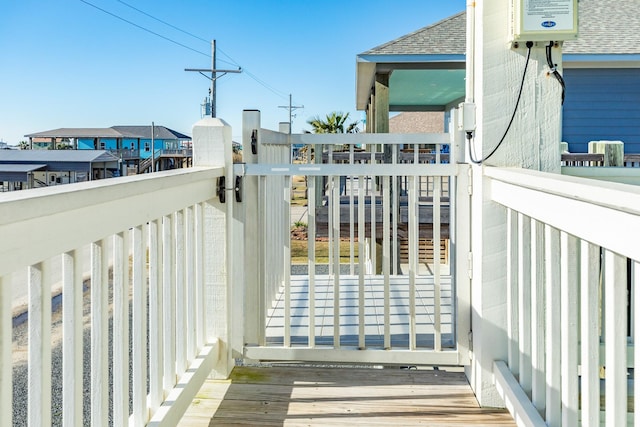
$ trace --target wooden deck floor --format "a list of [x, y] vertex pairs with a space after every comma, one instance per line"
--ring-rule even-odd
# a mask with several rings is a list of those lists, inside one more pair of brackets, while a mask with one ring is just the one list
[[515, 422], [506, 410], [480, 408], [469, 386], [463, 373], [447, 371], [386, 369], [286, 367], [235, 367], [230, 380], [207, 380], [182, 419], [180, 426], [198, 426], [261, 425], [284, 426], [366, 425], [491, 426], [515, 426]]

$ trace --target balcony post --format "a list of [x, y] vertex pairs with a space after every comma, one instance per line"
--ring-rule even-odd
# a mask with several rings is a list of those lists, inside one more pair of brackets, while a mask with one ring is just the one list
[[[233, 285], [230, 273], [233, 269], [232, 244], [231, 239], [234, 198], [232, 191], [226, 191], [226, 203], [221, 203], [217, 197], [205, 202], [203, 208], [204, 227], [203, 246], [205, 318], [205, 341], [210, 344], [218, 340], [218, 358], [212, 372], [213, 377], [227, 378], [233, 367], [232, 341], [233, 339], [231, 314], [233, 310]], [[233, 176], [232, 144], [231, 127], [219, 118], [206, 117], [193, 125], [193, 167], [208, 166], [225, 166], [226, 188], [232, 188]], [[218, 183], [212, 182], [213, 187]]]
[[[264, 289], [260, 287], [262, 270], [260, 249], [261, 247], [260, 218], [258, 192], [259, 180], [258, 176], [246, 176], [243, 185], [245, 203], [243, 205], [245, 215], [244, 258], [245, 294], [244, 309], [245, 313], [244, 320], [244, 334], [246, 342], [252, 344], [262, 344], [261, 335], [263, 335], [266, 312], [265, 314]], [[252, 136], [257, 138], [261, 124], [260, 110], [244, 110], [243, 115], [243, 128], [242, 132], [243, 150], [243, 161], [248, 164], [258, 163], [258, 153], [254, 154], [252, 148]], [[257, 148], [259, 141], [253, 141]]]

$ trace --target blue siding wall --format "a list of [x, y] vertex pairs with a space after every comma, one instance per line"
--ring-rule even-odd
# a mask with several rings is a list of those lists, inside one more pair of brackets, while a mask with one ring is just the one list
[[599, 140], [622, 140], [625, 144], [625, 153], [640, 153], [640, 70], [634, 69], [565, 69], [563, 74], [566, 82], [566, 99], [563, 108], [563, 141], [569, 142], [569, 152], [588, 152], [588, 141]]
[[89, 150], [93, 150], [94, 148], [94, 141], [91, 137], [91, 139], [85, 139], [79, 138], [77, 142], [78, 148], [80, 150], [85, 149]]

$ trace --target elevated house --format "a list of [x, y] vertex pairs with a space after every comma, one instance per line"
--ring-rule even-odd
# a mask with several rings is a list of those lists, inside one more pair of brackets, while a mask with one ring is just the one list
[[[31, 426], [59, 424], [80, 425], [200, 426], [221, 424], [402, 425], [617, 426], [639, 424], [640, 384], [633, 373], [640, 357], [634, 343], [640, 339], [640, 292], [634, 288], [640, 276], [640, 246], [633, 237], [640, 233], [640, 187], [561, 174], [562, 86], [547, 74], [563, 64], [563, 43], [551, 44], [552, 67], [548, 63], [547, 42], [510, 44], [510, 12], [503, 2], [467, 2], [467, 12], [437, 25], [451, 25], [466, 16], [466, 47], [460, 53], [437, 50], [451, 41], [442, 35], [401, 60], [395, 55], [359, 55], [358, 106], [367, 110], [370, 132], [354, 134], [291, 134], [262, 128], [259, 110], [243, 111], [243, 165], [233, 165], [232, 129], [221, 119], [205, 117], [193, 126], [194, 168], [190, 168], [0, 195], [0, 412], [6, 425], [24, 417]], [[310, 208], [305, 263], [292, 268], [291, 185], [297, 175], [308, 178], [308, 207], [322, 199], [326, 221]], [[25, 379], [11, 363], [25, 354], [12, 349], [13, 287], [28, 288], [28, 374], [25, 389], [14, 394], [13, 384]], [[443, 112], [447, 133], [388, 134], [389, 110]], [[62, 340], [52, 340], [51, 285], [59, 280], [62, 288]], [[420, 239], [440, 240], [446, 234], [451, 243], [444, 258], [437, 244], [429, 261], [420, 260]], [[291, 145], [302, 144], [319, 154], [305, 164], [291, 162]], [[57, 345], [62, 350], [62, 373], [51, 364]], [[84, 307], [86, 276], [90, 277], [90, 307]], [[406, 255], [396, 250], [401, 237], [408, 240]], [[597, 174], [617, 173], [619, 168], [602, 167]], [[420, 96], [393, 87], [412, 86]], [[363, 154], [354, 148], [363, 144], [373, 149]], [[604, 3], [581, 0], [581, 8]], [[318, 257], [322, 243], [329, 256]], [[373, 242], [383, 240], [378, 254]], [[514, 101], [521, 87], [522, 103]], [[319, 237], [319, 222], [327, 225]]]
[[[588, 142], [596, 140], [623, 140], [626, 153], [640, 153], [640, 101], [640, 32], [627, 30], [640, 27], [640, 15], [636, 14], [637, 3], [632, 0], [613, 1], [581, 0], [579, 10], [579, 39], [563, 42], [563, 74], [566, 85], [566, 98], [563, 107], [562, 140], [568, 142], [569, 151], [586, 153]], [[388, 132], [388, 112], [415, 111], [440, 111], [446, 115], [450, 107], [464, 100], [466, 48], [466, 11], [455, 15], [359, 54], [357, 58], [357, 108], [367, 112], [367, 132]]]
[[0, 186], [3, 191], [9, 191], [67, 184], [121, 176], [121, 159], [109, 151], [103, 150], [1, 150], [0, 155]]
[[143, 173], [152, 169], [152, 164], [155, 163], [155, 170], [164, 170], [174, 168], [187, 167], [191, 165], [191, 156], [190, 137], [174, 130], [163, 126], [154, 126], [154, 134], [152, 138], [152, 126], [114, 126], [110, 128], [63, 128], [28, 134], [30, 149], [69, 150], [106, 150], [113, 153], [121, 159], [124, 169], [123, 174]]

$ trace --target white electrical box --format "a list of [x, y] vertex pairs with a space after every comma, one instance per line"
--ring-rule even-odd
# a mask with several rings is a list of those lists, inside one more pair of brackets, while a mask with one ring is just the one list
[[458, 105], [461, 112], [459, 118], [458, 129], [467, 132], [471, 132], [475, 131], [476, 127], [476, 107], [474, 103], [465, 102]]
[[559, 41], [576, 39], [578, 35], [578, 0], [511, 0], [512, 8], [512, 42], [541, 41]]

